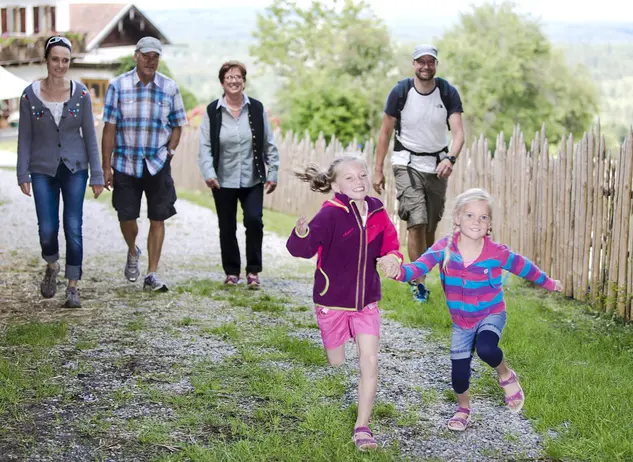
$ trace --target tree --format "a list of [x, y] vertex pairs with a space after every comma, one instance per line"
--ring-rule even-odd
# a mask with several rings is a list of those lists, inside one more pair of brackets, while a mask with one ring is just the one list
[[[184, 87], [179, 85], [179, 87], [183, 101], [184, 106], [186, 111], [189, 111], [198, 105], [198, 99], [191, 91]], [[117, 69], [117, 75], [119, 75], [134, 69], [136, 65], [134, 59], [133, 54], [122, 58]], [[159, 64], [158, 71], [169, 78], [174, 79], [173, 75], [165, 61], [160, 60]]]
[[459, 90], [465, 109], [464, 117], [473, 137], [482, 134], [492, 141], [502, 130], [507, 140], [516, 124], [520, 125], [526, 136], [531, 137], [545, 122], [548, 138], [553, 143], [557, 143], [566, 132], [580, 135], [588, 128], [597, 109], [596, 89], [590, 81], [585, 68], [578, 66], [574, 69], [567, 67], [562, 53], [553, 49], [537, 22], [514, 12], [513, 5], [508, 2], [497, 5], [486, 4], [474, 8], [471, 14], [462, 14], [459, 23], [445, 33], [439, 43], [441, 69], [447, 77]]
[[331, 7], [320, 1], [313, 1], [310, 6], [303, 8], [288, 0], [275, 0], [265, 13], [258, 15], [255, 37], [257, 43], [250, 47], [250, 54], [260, 63], [271, 67], [284, 81], [277, 94], [277, 108], [284, 128], [299, 132], [308, 131], [314, 139], [322, 131], [327, 138], [333, 135], [346, 144], [356, 137], [361, 141], [372, 135], [379, 126], [385, 99], [395, 80], [385, 77], [396, 69], [395, 52], [387, 28], [370, 10], [364, 1], [334, 1]]

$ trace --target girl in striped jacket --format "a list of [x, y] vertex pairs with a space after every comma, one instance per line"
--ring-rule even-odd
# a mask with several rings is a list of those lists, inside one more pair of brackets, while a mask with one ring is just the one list
[[497, 371], [499, 385], [504, 389], [506, 402], [511, 412], [518, 413], [523, 406], [525, 397], [515, 372], [507, 366], [498, 344], [506, 321], [506, 308], [503, 293], [502, 270], [506, 270], [535, 283], [550, 291], [562, 291], [562, 283], [551, 279], [540, 269], [528, 259], [511, 251], [504, 245], [495, 242], [489, 237], [492, 217], [492, 199], [486, 191], [477, 188], [468, 190], [458, 196], [453, 210], [454, 233], [438, 241], [414, 262], [403, 265], [390, 256], [379, 258], [379, 264], [383, 272], [389, 277], [406, 283], [430, 272], [436, 264], [440, 264], [440, 277], [453, 323], [450, 354], [452, 365], [452, 386], [457, 395], [458, 405], [455, 415], [448, 421], [448, 428], [455, 431], [463, 431], [469, 426], [471, 415], [470, 401], [468, 393], [472, 354], [476, 350], [479, 357]]

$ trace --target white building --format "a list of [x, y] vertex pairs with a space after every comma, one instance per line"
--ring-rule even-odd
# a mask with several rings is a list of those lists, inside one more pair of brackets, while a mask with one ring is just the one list
[[29, 82], [46, 77], [46, 68], [43, 60], [45, 39], [51, 35], [57, 34], [67, 36], [73, 43], [73, 58], [68, 75], [71, 79], [82, 81], [91, 90], [95, 113], [101, 113], [104, 94], [110, 79], [114, 77], [122, 58], [133, 54], [134, 46], [141, 37], [148, 35], [159, 38], [164, 45], [171, 43], [165, 36], [134, 4], [110, 3], [74, 3], [67, 0], [16, 0], [10, 1], [0, 1], [0, 66]]

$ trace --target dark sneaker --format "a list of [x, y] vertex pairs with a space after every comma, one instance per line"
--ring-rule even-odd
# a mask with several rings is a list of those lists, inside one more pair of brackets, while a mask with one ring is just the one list
[[136, 255], [133, 255], [128, 252], [126, 265], [125, 267], [124, 274], [128, 281], [133, 282], [137, 281], [140, 275], [139, 266], [139, 259], [141, 255], [141, 250], [137, 245], [136, 250]]
[[63, 307], [70, 308], [81, 308], [81, 302], [78, 289], [75, 287], [71, 287], [66, 289], [66, 301]]
[[239, 278], [239, 276], [233, 275], [227, 275], [225, 281], [224, 280], [224, 285], [230, 286], [234, 286], [238, 284]]
[[145, 277], [144, 281], [143, 290], [151, 291], [156, 292], [167, 292], [168, 288], [166, 284], [162, 282], [156, 273], [150, 273]]
[[421, 303], [425, 303], [427, 302], [430, 295], [430, 291], [426, 288], [424, 284], [420, 283], [419, 285], [418, 283], [414, 294], [414, 299], [419, 302]]
[[261, 284], [257, 274], [250, 273], [248, 274], [247, 275], [247, 287], [250, 289], [259, 289]]
[[55, 296], [57, 287], [57, 277], [59, 273], [60, 269], [59, 263], [56, 261], [54, 269], [47, 265], [44, 277], [41, 283], [41, 295], [45, 298], [51, 298]]

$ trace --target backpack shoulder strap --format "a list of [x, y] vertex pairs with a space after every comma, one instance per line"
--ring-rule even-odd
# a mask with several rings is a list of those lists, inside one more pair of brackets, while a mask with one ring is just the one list
[[398, 113], [403, 109], [407, 99], [408, 94], [410, 90], [413, 85], [413, 78], [406, 78], [399, 81], [397, 85], [398, 91]]
[[447, 110], [447, 117], [446, 121], [449, 132], [450, 130], [450, 126], [448, 122], [448, 104], [450, 96], [450, 84], [445, 79], [437, 77], [436, 81], [440, 91], [440, 95], [442, 102], [444, 106]]
[[398, 98], [397, 113], [395, 129], [397, 134], [401, 133], [400, 132], [400, 128], [401, 112], [405, 106], [408, 94], [410, 90], [413, 85], [413, 78], [406, 78], [399, 81], [398, 82], [396, 87], [398, 92]]

